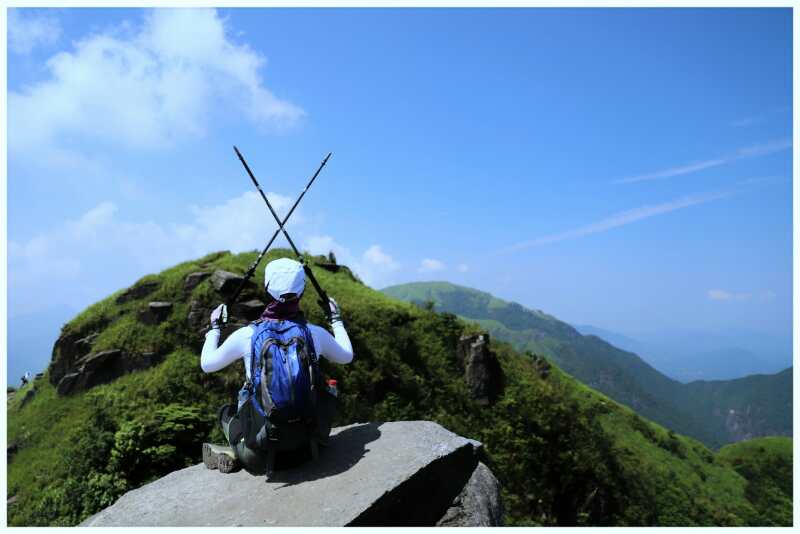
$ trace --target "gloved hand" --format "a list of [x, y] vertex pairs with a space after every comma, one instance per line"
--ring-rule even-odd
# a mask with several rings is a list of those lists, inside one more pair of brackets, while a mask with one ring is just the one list
[[227, 308], [225, 304], [221, 304], [213, 310], [210, 317], [211, 327], [213, 329], [219, 329], [223, 324], [227, 322], [228, 315]]
[[341, 316], [340, 307], [332, 297], [328, 298], [330, 309], [329, 319], [331, 323], [338, 322], [342, 321]]

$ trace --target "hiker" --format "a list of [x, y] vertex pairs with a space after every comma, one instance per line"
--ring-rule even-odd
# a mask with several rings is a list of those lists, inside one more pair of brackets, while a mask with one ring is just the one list
[[[217, 416], [229, 446], [203, 444], [203, 458], [207, 467], [229, 473], [241, 464], [249, 473], [272, 475], [276, 449], [285, 450], [308, 442], [313, 457], [317, 455], [317, 444], [326, 445], [336, 401], [324, 386], [317, 362], [319, 355], [334, 363], [347, 364], [353, 359], [352, 346], [341, 319], [340, 309], [334, 299], [330, 298], [330, 325], [333, 335], [323, 328], [306, 322], [299, 308], [305, 285], [305, 273], [301, 264], [293, 259], [284, 258], [271, 261], [265, 268], [265, 286], [267, 305], [260, 319], [235, 331], [219, 346], [220, 328], [228, 314], [223, 303], [211, 313], [211, 328], [206, 335], [201, 357], [201, 368], [205, 373], [215, 372], [242, 358], [245, 370], [245, 384], [239, 394], [238, 406], [224, 405]], [[294, 403], [297, 395], [308, 397], [305, 408], [297, 407], [303, 413], [281, 408], [279, 397], [290, 397]], [[273, 366], [273, 361], [282, 362], [285, 366]], [[292, 376], [285, 380], [284, 372]]]

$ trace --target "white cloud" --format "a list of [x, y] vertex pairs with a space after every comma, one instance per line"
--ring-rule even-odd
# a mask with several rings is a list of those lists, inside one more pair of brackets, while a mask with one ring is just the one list
[[[73, 308], [81, 308], [149, 273], [157, 272], [183, 261], [200, 257], [210, 252], [221, 250], [236, 252], [262, 249], [277, 227], [259, 194], [247, 192], [217, 205], [205, 206], [190, 206], [188, 221], [181, 224], [126, 220], [123, 210], [112, 202], [103, 202], [75, 218], [53, 227], [25, 241], [10, 240], [8, 244], [8, 272], [9, 304], [15, 315], [48, 307], [69, 305]], [[298, 209], [286, 226], [295, 243], [315, 254], [327, 254], [332, 249], [341, 263], [347, 265], [368, 285], [378, 288], [392, 283], [402, 266], [379, 245], [374, 244], [359, 254], [355, 254], [330, 236], [310, 234], [312, 226]], [[272, 193], [266, 193], [279, 216], [288, 210], [292, 199]], [[281, 235], [272, 247], [287, 247]]]
[[[190, 211], [194, 217], [191, 223], [175, 226], [175, 234], [183, 241], [200, 245], [202, 249], [196, 248], [192, 254], [198, 255], [209, 250], [229, 249], [235, 252], [262, 248], [278, 227], [259, 194], [255, 192], [248, 192], [215, 206], [191, 206]], [[269, 192], [265, 194], [280, 218], [288, 209], [293, 201], [288, 197]], [[292, 236], [293, 230], [303, 225], [305, 220], [301, 211], [297, 210], [286, 224], [286, 231]], [[279, 238], [284, 239], [280, 233]]]
[[363, 255], [364, 260], [370, 264], [394, 270], [399, 267], [392, 257], [385, 253], [379, 245], [373, 245], [365, 251]]
[[61, 154], [61, 159], [81, 161], [86, 156], [72, 155], [74, 143], [84, 141], [108, 143], [127, 148], [148, 149], [170, 145], [185, 139], [204, 135], [214, 119], [222, 119], [220, 109], [263, 127], [280, 127], [291, 124], [304, 114], [302, 109], [275, 96], [264, 86], [260, 74], [266, 60], [250, 47], [231, 42], [227, 28], [214, 9], [156, 9], [149, 12], [140, 28], [128, 35], [111, 31], [90, 35], [74, 43], [74, 48], [51, 57], [47, 63], [49, 78], [19, 91], [10, 91], [8, 95], [9, 148], [16, 153]]
[[74, 238], [79, 239], [84, 238], [96, 234], [97, 231], [110, 222], [117, 208], [113, 203], [108, 202], [104, 202], [96, 207], [88, 211], [77, 220], [65, 223], [69, 234]]
[[751, 116], [743, 117], [730, 121], [729, 125], [738, 128], [747, 127], [765, 122], [768, 119], [779, 114], [786, 114], [792, 109], [788, 107], [776, 107]]
[[752, 299], [752, 293], [739, 293], [718, 289], [711, 289], [707, 291], [707, 295], [710, 300], [723, 301], [744, 301]]
[[674, 167], [653, 172], [617, 180], [613, 183], [629, 183], [654, 180], [689, 174], [709, 168], [715, 167], [730, 163], [741, 159], [760, 156], [770, 154], [792, 148], [792, 143], [791, 139], [782, 139], [765, 143], [742, 148], [728, 155], [721, 157]]
[[766, 301], [774, 299], [776, 296], [775, 292], [771, 290], [765, 290], [757, 293], [743, 292], [735, 292], [719, 289], [708, 290], [707, 295], [710, 300], [723, 301], [750, 301], [756, 299], [756, 298], [761, 301]]
[[337, 243], [335, 241], [331, 236], [325, 235], [321, 236], [315, 235], [307, 238], [304, 243], [303, 248], [313, 255], [326, 255], [330, 252], [334, 252], [337, 257], [341, 254], [349, 254], [349, 251]]
[[386, 286], [394, 279], [393, 274], [399, 271], [401, 266], [393, 257], [383, 251], [382, 247], [376, 244], [372, 244], [353, 264], [354, 268], [361, 279], [368, 285], [374, 288], [380, 288]]
[[444, 263], [439, 260], [426, 258], [422, 260], [418, 269], [418, 272], [423, 273], [427, 273], [440, 271], [444, 269], [445, 267]]
[[394, 258], [385, 252], [380, 245], [374, 244], [360, 254], [353, 253], [349, 248], [342, 245], [329, 235], [312, 235], [305, 240], [303, 248], [312, 254], [328, 254], [331, 250], [336, 256], [337, 262], [348, 266], [355, 272], [364, 283], [374, 288], [379, 288], [387, 285], [389, 281], [393, 279], [393, 274], [399, 271], [400, 265]]
[[745, 117], [733, 120], [730, 123], [730, 125], [737, 128], [750, 126], [762, 122], [764, 119], [764, 115]]
[[30, 54], [38, 46], [50, 46], [57, 42], [61, 34], [61, 25], [57, 18], [50, 14], [43, 14], [41, 10], [9, 8], [7, 14], [8, 46], [12, 52], [22, 55]]
[[[161, 224], [151, 221], [127, 221], [120, 217], [116, 204], [104, 202], [77, 217], [36, 236], [25, 242], [9, 241], [8, 258], [9, 288], [31, 300], [30, 304], [59, 295], [65, 281], [80, 282], [88, 295], [90, 291], [100, 291], [99, 295], [92, 294], [90, 298], [99, 298], [103, 291], [111, 291], [149, 272], [157, 272], [174, 264], [218, 250], [243, 251], [261, 249], [277, 227], [259, 195], [252, 191], [215, 206], [190, 206], [191, 221], [181, 224]], [[279, 214], [288, 209], [291, 199], [272, 193], [266, 194]], [[304, 221], [301, 213], [296, 211], [287, 225], [287, 230], [298, 227], [302, 232]], [[274, 246], [287, 246], [280, 237]], [[45, 296], [33, 298], [38, 293]]]
[[728, 192], [711, 193], [692, 195], [657, 205], [646, 205], [615, 214], [609, 217], [572, 230], [537, 238], [532, 240], [521, 242], [506, 248], [501, 252], [508, 252], [570, 239], [575, 239], [588, 235], [603, 232], [658, 215], [667, 213], [692, 206], [709, 202], [727, 197], [734, 193]]

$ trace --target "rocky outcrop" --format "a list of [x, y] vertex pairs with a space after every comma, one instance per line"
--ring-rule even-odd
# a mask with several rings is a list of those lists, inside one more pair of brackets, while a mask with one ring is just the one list
[[335, 263], [318, 261], [313, 264], [330, 272], [335, 273], [339, 272], [341, 269], [343, 267]]
[[327, 256], [315, 256], [312, 260], [314, 266], [333, 273], [341, 273], [347, 276], [352, 280], [359, 281], [357, 277], [353, 273], [350, 268], [345, 265], [337, 264], [335, 256], [332, 252]]
[[138, 283], [126, 290], [117, 297], [116, 302], [118, 304], [122, 304], [134, 300], [141, 299], [155, 291], [160, 285], [160, 281], [153, 280]]
[[194, 330], [199, 330], [208, 325], [208, 323], [211, 311], [206, 308], [198, 300], [192, 300], [189, 304], [189, 311], [187, 315], [187, 321]]
[[15, 454], [18, 452], [19, 448], [18, 443], [14, 442], [7, 444], [7, 462], [10, 462]]
[[[270, 480], [241, 471], [224, 474], [200, 464], [178, 471], [122, 496], [115, 504], [85, 521], [82, 526], [347, 526], [434, 526], [449, 513], [460, 527], [499, 523], [500, 503], [491, 472], [477, 461], [480, 443], [456, 435], [435, 423], [423, 421], [402, 422], [357, 424], [334, 429], [328, 446], [322, 450], [317, 461], [278, 471]], [[451, 512], [454, 507], [469, 511]]]
[[464, 371], [465, 379], [474, 399], [485, 405], [492, 404], [502, 393], [504, 385], [504, 379], [501, 366], [496, 356], [489, 348], [489, 334], [473, 334], [475, 335], [462, 336], [459, 340], [457, 348], [457, 358]]
[[113, 349], [87, 355], [75, 362], [75, 369], [63, 376], [57, 385], [56, 390], [59, 395], [68, 395], [89, 389], [97, 385], [107, 383], [125, 374], [138, 370], [149, 368], [163, 360], [163, 356], [151, 352], [138, 354], [134, 353], [129, 354], [117, 349]]
[[725, 420], [725, 427], [731, 440], [735, 442], [751, 439], [756, 437], [752, 415], [750, 406], [746, 406], [745, 410], [736, 411], [735, 409], [729, 409]]
[[94, 341], [98, 336], [98, 332], [93, 332], [87, 335], [80, 332], [62, 332], [61, 336], [56, 341], [53, 348], [52, 359], [49, 368], [49, 380], [55, 387], [65, 375], [73, 371], [75, 366], [75, 362], [86, 355], [90, 352]]
[[532, 360], [537, 371], [537, 372], [541, 378], [546, 379], [549, 375], [552, 367], [548, 360], [538, 355], [532, 355]]
[[204, 280], [210, 276], [210, 273], [204, 272], [195, 272], [186, 276], [184, 280], [184, 291], [191, 291]]
[[437, 522], [437, 526], [459, 527], [478, 526], [502, 526], [503, 509], [499, 482], [489, 468], [484, 463], [479, 463], [476, 467], [466, 485], [442, 518]]
[[26, 390], [19, 404], [19, 408], [22, 408], [24, 406], [34, 398], [37, 392], [36, 387], [31, 387]]
[[[232, 296], [241, 283], [244, 277], [227, 271], [217, 270], [211, 275], [211, 282], [216, 291], [221, 295], [225, 297]], [[249, 279], [245, 285], [245, 290], [252, 290], [255, 286]]]
[[256, 299], [252, 299], [245, 302], [237, 303], [232, 306], [232, 312], [235, 316], [243, 318], [249, 321], [255, 320], [259, 318], [264, 310], [266, 305], [263, 301]]
[[142, 323], [150, 325], [156, 325], [166, 320], [172, 312], [173, 304], [169, 302], [160, 302], [150, 302], [147, 308], [141, 311], [140, 312], [137, 317]]

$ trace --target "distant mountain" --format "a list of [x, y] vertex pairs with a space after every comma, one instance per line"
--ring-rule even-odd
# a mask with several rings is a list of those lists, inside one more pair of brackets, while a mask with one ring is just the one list
[[602, 339], [617, 347], [627, 351], [636, 353], [653, 366], [653, 363], [646, 355], [646, 351], [652, 348], [647, 344], [626, 335], [590, 325], [572, 325], [583, 335], [593, 335]]
[[[504, 301], [484, 292], [444, 282], [423, 282], [388, 287], [382, 291], [388, 295], [424, 306], [432, 305], [438, 310], [452, 313], [479, 324], [500, 340], [508, 341], [519, 350], [547, 356], [564, 370], [588, 385], [629, 406], [642, 415], [677, 431], [695, 437], [713, 448], [750, 437], [776, 434], [791, 435], [791, 372], [731, 381], [718, 381], [683, 384], [664, 375], [634, 353], [619, 349], [596, 335], [582, 335], [577, 329], [539, 310], [530, 310], [516, 303]], [[635, 347], [635, 341], [614, 336], [619, 341]]]
[[774, 374], [792, 365], [792, 352], [791, 339], [768, 335], [759, 332], [705, 331], [686, 330], [655, 332], [642, 332], [635, 335], [625, 335], [589, 325], [574, 325], [584, 335], [595, 335], [622, 349], [636, 353], [651, 365], [667, 376], [685, 383], [695, 380], [730, 380], [754, 374]]
[[771, 375], [754, 375], [734, 380], [718, 381], [697, 381], [684, 385], [680, 390], [681, 396], [679, 406], [691, 411], [714, 426], [715, 433], [726, 433], [733, 442], [762, 436], [791, 435], [792, 421], [792, 367]]

